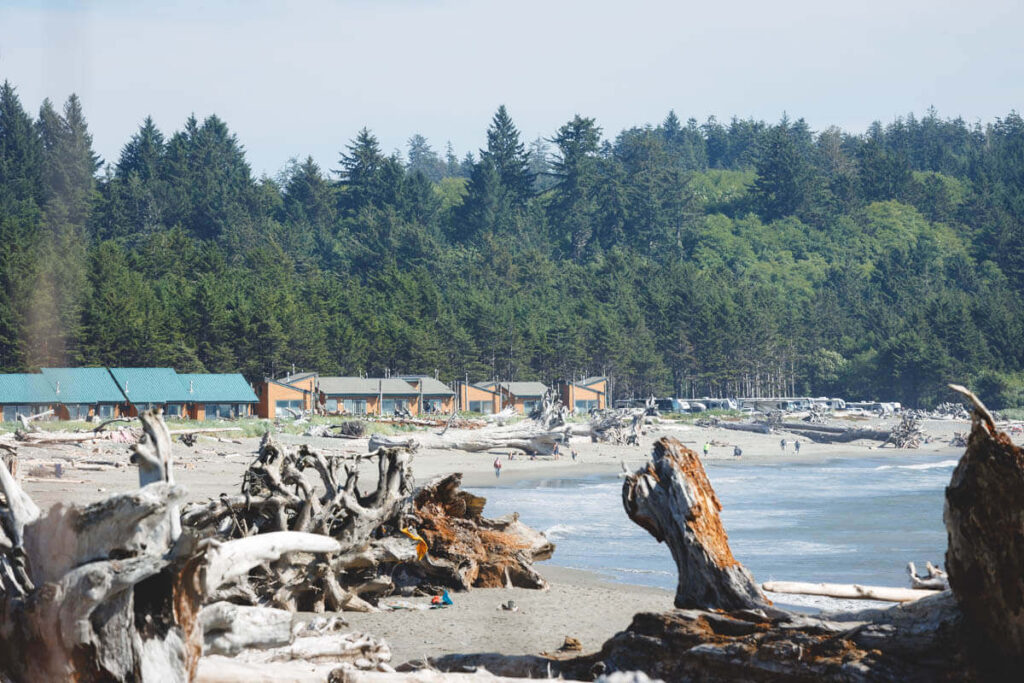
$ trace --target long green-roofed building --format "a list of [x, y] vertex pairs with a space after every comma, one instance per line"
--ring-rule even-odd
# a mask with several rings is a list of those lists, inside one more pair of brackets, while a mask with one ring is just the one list
[[134, 416], [147, 409], [160, 407], [167, 417], [180, 417], [185, 414], [185, 407], [190, 399], [183, 387], [176, 372], [170, 368], [110, 368], [110, 372], [128, 404], [128, 413]]
[[177, 378], [188, 399], [190, 417], [199, 420], [251, 416], [259, 399], [251, 387], [241, 374], [178, 374]]
[[0, 378], [0, 408], [2, 408], [2, 418], [4, 422], [15, 422], [19, 414], [26, 416], [42, 413], [54, 407], [57, 402], [55, 392], [42, 374], [2, 374]]
[[101, 367], [89, 367], [87, 368], [42, 368], [42, 375], [53, 389], [57, 405], [56, 411], [59, 419], [70, 420], [85, 419], [92, 415], [102, 418], [118, 417], [126, 400], [107, 368]]

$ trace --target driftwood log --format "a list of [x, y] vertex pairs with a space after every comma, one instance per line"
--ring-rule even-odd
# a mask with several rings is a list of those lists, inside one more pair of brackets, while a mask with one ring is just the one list
[[948, 533], [946, 569], [950, 586], [957, 598], [972, 637], [970, 644], [979, 660], [1016, 668], [1018, 673], [1024, 665], [1024, 450], [1014, 445], [1009, 436], [997, 430], [992, 416], [979, 399], [962, 387], [952, 386], [973, 403], [972, 427], [966, 452], [954, 471], [946, 493], [944, 519]]
[[[441, 588], [467, 589], [474, 586], [547, 587], [532, 563], [550, 556], [553, 547], [544, 536], [524, 525], [514, 516], [489, 521], [481, 515], [485, 500], [460, 490], [461, 474], [450, 475], [414, 489], [408, 450], [398, 448], [382, 449], [370, 456], [328, 457], [306, 447], [286, 449], [267, 434], [257, 457], [243, 476], [242, 492], [185, 509], [183, 525], [202, 536], [222, 541], [233, 539], [256, 541], [281, 532], [302, 532], [334, 545], [321, 548], [329, 554], [281, 553], [281, 559], [232, 574], [233, 583], [211, 587], [209, 600], [226, 599], [247, 604], [268, 604], [291, 611], [374, 611], [380, 598], [393, 593], [432, 593]], [[376, 459], [377, 483], [365, 491], [359, 484], [361, 463]], [[305, 473], [313, 473], [316, 478], [310, 482]]]
[[749, 572], [733, 557], [719, 514], [721, 505], [706, 475], [697, 453], [684, 447], [674, 439], [662, 438], [654, 444], [652, 460], [646, 467], [626, 477], [622, 493], [624, 507], [629, 518], [669, 547], [677, 566], [679, 575], [674, 605], [681, 608], [756, 609], [770, 604], [758, 588]]
[[[0, 463], [0, 679], [18, 681], [80, 680], [129, 681], [191, 681], [203, 647], [203, 626], [197, 614], [211, 586], [220, 586], [233, 573], [273, 559], [275, 548], [257, 538], [220, 544], [198, 543], [191, 534], [182, 532], [176, 506], [186, 492], [172, 481], [170, 436], [159, 413], [145, 412], [141, 417], [145, 433], [133, 450], [133, 461], [139, 465], [140, 490], [118, 494], [87, 506], [57, 504], [44, 514], [21, 488], [4, 463]], [[296, 552], [320, 552], [323, 538], [290, 534], [273, 542]]]

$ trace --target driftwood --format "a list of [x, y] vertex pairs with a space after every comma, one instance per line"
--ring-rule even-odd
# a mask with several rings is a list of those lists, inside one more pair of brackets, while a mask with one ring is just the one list
[[629, 518], [649, 532], [655, 539], [667, 544], [680, 572], [674, 604], [681, 608], [757, 609], [769, 604], [750, 575], [732, 555], [719, 514], [721, 506], [707, 478], [697, 453], [686, 448], [675, 439], [663, 438], [655, 443], [651, 464], [626, 477], [622, 493], [624, 507]]
[[947, 573], [929, 562], [926, 562], [926, 575], [918, 575], [914, 562], [908, 562], [907, 571], [910, 579], [911, 587], [915, 589], [934, 590], [949, 590], [949, 582]]
[[[244, 566], [230, 558], [209, 563], [234, 567], [222, 584], [208, 586], [211, 600], [224, 599], [250, 604], [270, 604], [289, 611], [374, 611], [378, 599], [393, 592], [431, 592], [440, 587], [467, 589], [473, 586], [508, 585], [538, 588], [547, 586], [531, 565], [534, 560], [547, 558], [553, 548], [546, 538], [522, 524], [515, 517], [490, 520], [481, 517], [484, 500], [459, 490], [460, 474], [440, 479], [414, 491], [408, 451], [396, 448], [382, 449], [371, 456], [327, 457], [305, 446], [289, 451], [266, 434], [257, 457], [244, 474], [241, 493], [187, 508], [182, 516], [185, 527], [216, 540], [240, 539], [230, 543], [261, 543], [282, 532], [301, 532], [307, 545], [329, 555], [282, 552], [257, 565]], [[377, 483], [366, 491], [358, 485], [361, 461], [377, 459]], [[313, 472], [319, 481], [309, 482], [304, 473]]]
[[781, 593], [824, 596], [848, 599], [859, 599], [901, 603], [914, 601], [941, 592], [941, 590], [926, 590], [926, 589], [873, 586], [854, 584], [817, 583], [801, 582], [774, 581], [762, 583], [763, 590], [770, 592]]
[[[296, 649], [297, 643], [280, 632], [263, 645], [253, 634], [266, 631], [253, 616], [226, 606], [202, 619], [200, 607], [210, 594], [257, 564], [274, 562], [287, 553], [306, 554], [337, 551], [337, 542], [320, 535], [284, 533], [222, 542], [198, 541], [189, 530], [182, 531], [176, 506], [186, 492], [173, 482], [170, 434], [158, 412], [145, 412], [141, 417], [145, 433], [133, 450], [132, 460], [139, 466], [140, 489], [85, 506], [57, 504], [44, 515], [14, 479], [5, 464], [0, 464], [0, 679], [15, 681], [65, 680], [144, 681], [187, 681], [193, 679], [204, 644], [204, 629], [209, 626], [211, 647], [226, 647], [225, 613], [230, 614], [235, 643]], [[366, 657], [338, 656], [327, 661], [376, 668], [380, 663], [371, 651]]]
[[30, 423], [34, 420], [53, 415], [54, 411], [50, 409], [40, 413], [26, 416], [19, 413], [16, 417], [25, 431], [30, 432], [34, 430]]
[[982, 661], [1019, 669], [1024, 663], [1024, 514], [1024, 450], [1014, 445], [1009, 436], [997, 430], [992, 416], [979, 399], [963, 387], [951, 385], [953, 389], [964, 395], [974, 406], [971, 431], [966, 452], [954, 471], [946, 493], [944, 519], [948, 532], [946, 567], [949, 582], [974, 637], [969, 644]]

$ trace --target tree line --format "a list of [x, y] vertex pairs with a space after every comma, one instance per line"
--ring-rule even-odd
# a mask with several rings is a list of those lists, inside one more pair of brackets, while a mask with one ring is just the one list
[[239, 140], [219, 117], [191, 118], [168, 137], [148, 117], [109, 164], [96, 156], [81, 102], [73, 94], [60, 109], [45, 100], [35, 118], [25, 111], [12, 84], [3, 83], [0, 99], [0, 369], [7, 372], [62, 365], [171, 366], [181, 371], [242, 372], [253, 381], [298, 367], [333, 374], [437, 373], [443, 380], [491, 378], [550, 381], [600, 374], [611, 378], [616, 396], [826, 394], [927, 405], [945, 399], [945, 381], [968, 381], [994, 406], [1024, 405], [1024, 120], [1014, 112], [985, 125], [940, 117], [932, 110], [852, 133], [833, 127], [813, 132], [803, 119], [682, 121], [673, 111], [661, 122], [606, 135], [594, 119], [577, 115], [547, 137], [525, 142], [503, 105], [487, 127], [486, 148], [459, 157], [450, 146], [438, 153], [422, 135], [411, 135], [405, 155], [385, 154], [371, 130], [363, 128], [340, 151], [336, 168], [322, 169], [310, 158], [292, 161], [275, 177], [254, 177]]

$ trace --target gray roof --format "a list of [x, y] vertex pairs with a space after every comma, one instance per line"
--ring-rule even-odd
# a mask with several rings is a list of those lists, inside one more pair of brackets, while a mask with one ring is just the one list
[[417, 396], [419, 392], [402, 379], [396, 378], [327, 377], [319, 377], [319, 390], [326, 395], [333, 396], [374, 396], [381, 394], [388, 396]]
[[593, 376], [586, 379], [579, 383], [580, 386], [588, 387], [589, 386], [607, 380], [607, 378], [603, 376]]
[[518, 397], [543, 397], [549, 389], [543, 383], [534, 381], [527, 381], [525, 382], [504, 382], [500, 383], [502, 388], [512, 395]]
[[430, 376], [406, 376], [402, 379], [410, 383], [419, 382], [422, 388], [423, 395], [428, 396], [452, 396], [455, 392], [442, 382]]

